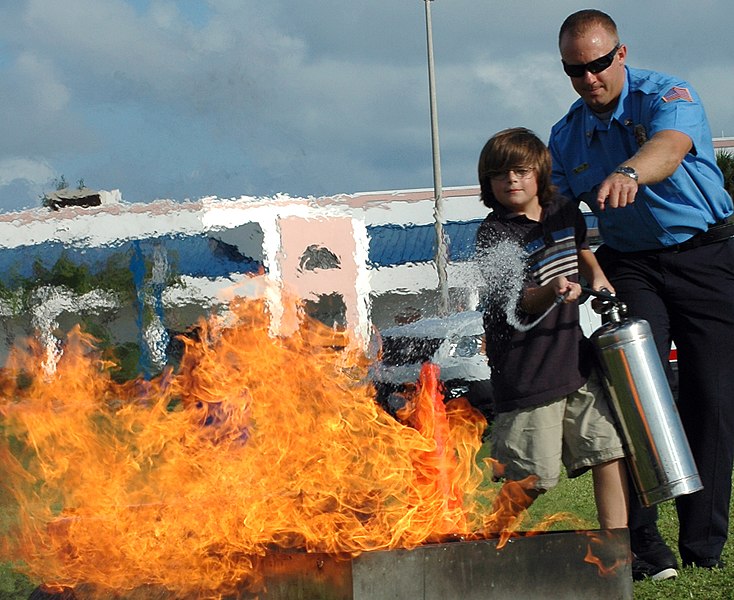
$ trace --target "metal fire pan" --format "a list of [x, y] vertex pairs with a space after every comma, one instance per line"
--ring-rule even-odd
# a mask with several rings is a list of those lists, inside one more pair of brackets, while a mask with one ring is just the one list
[[[463, 541], [424, 545], [415, 549], [367, 552], [353, 558], [295, 551], [272, 551], [258, 561], [265, 588], [256, 593], [241, 591], [225, 600], [504, 600], [562, 598], [566, 600], [601, 598], [608, 600], [632, 600], [633, 593], [628, 529], [540, 533], [511, 539], [503, 548], [497, 549], [497, 540]], [[99, 600], [119, 599], [175, 600], [163, 587], [151, 587], [128, 594], [99, 596]], [[65, 600], [98, 596], [81, 593], [77, 595], [46, 594], [37, 589], [30, 597], [34, 600]]]
[[262, 564], [267, 589], [256, 596], [262, 600], [432, 600], [540, 599], [555, 598], [573, 599], [604, 598], [608, 600], [631, 600], [633, 596], [628, 530], [620, 529], [547, 533], [515, 538], [498, 550], [496, 540], [466, 541], [426, 545], [415, 549], [369, 552], [350, 560], [321, 554], [277, 553], [269, 555]]

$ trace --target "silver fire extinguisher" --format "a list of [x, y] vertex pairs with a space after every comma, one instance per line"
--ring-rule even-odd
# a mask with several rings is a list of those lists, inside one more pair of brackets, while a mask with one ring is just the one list
[[645, 506], [651, 506], [666, 500], [698, 491], [703, 488], [662, 363], [658, 354], [650, 326], [646, 320], [627, 317], [627, 306], [609, 293], [584, 290], [604, 300], [602, 313], [608, 315], [608, 321], [592, 334], [591, 339], [596, 349], [613, 409], [626, 447], [628, 463], [639, 498]]

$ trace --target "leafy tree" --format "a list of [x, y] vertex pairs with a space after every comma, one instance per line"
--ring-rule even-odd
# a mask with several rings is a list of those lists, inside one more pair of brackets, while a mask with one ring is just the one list
[[716, 155], [717, 163], [724, 176], [724, 185], [730, 195], [734, 200], [734, 153], [727, 151], [718, 151]]
[[96, 287], [94, 279], [87, 265], [74, 263], [67, 255], [62, 255], [51, 269], [50, 276], [48, 284], [56, 286], [61, 285], [73, 290], [77, 293], [82, 294], [89, 292]]
[[[71, 185], [66, 181], [64, 173], [58, 178], [54, 178], [52, 182], [55, 191], [59, 192], [68, 189]], [[46, 208], [53, 208], [54, 200], [46, 193], [41, 196], [42, 206]], [[77, 183], [77, 189], [82, 190], [85, 186], [84, 179], [80, 178]]]
[[55, 189], [58, 191], [60, 191], [68, 188], [68, 184], [65, 179], [65, 176], [62, 174], [59, 179], [54, 179]]

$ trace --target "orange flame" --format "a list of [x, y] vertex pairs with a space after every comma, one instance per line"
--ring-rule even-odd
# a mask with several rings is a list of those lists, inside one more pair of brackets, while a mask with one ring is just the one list
[[236, 322], [226, 327], [214, 320], [200, 323], [198, 340], [184, 338], [185, 352], [179, 369], [152, 380], [116, 385], [110, 375], [113, 364], [103, 359], [92, 338], [75, 328], [69, 335], [55, 373], [50, 375], [41, 368], [42, 349], [32, 344], [26, 353], [16, 349], [0, 381], [0, 500], [9, 504], [1, 508], [17, 516], [17, 525], [0, 544], [0, 559], [10, 560], [33, 579], [60, 588], [84, 585], [120, 591], [151, 585], [163, 586], [180, 597], [214, 598], [240, 589], [259, 589], [258, 562], [273, 548], [355, 555], [370, 550], [414, 547], [445, 535], [480, 536], [496, 530], [490, 515], [495, 490], [476, 461], [485, 421], [462, 399], [443, 405], [436, 370], [426, 367], [407, 425], [391, 417], [378, 406], [367, 378], [367, 361], [338, 334], [311, 322], [287, 339], [272, 336], [263, 302], [233, 304]]
[[628, 552], [627, 556], [608, 555], [609, 544], [606, 544], [604, 538], [612, 535], [611, 531], [602, 531], [588, 532], [589, 542], [587, 546], [587, 552], [584, 558], [585, 562], [595, 565], [600, 576], [607, 577], [614, 575], [618, 570], [631, 563], [632, 558], [630, 553]]
[[455, 449], [451, 444], [449, 423], [440, 386], [438, 365], [426, 362], [422, 367], [416, 396], [399, 415], [401, 419], [415, 428], [425, 439], [434, 441], [435, 446], [431, 451], [417, 453], [414, 463], [417, 471], [416, 483], [421, 486], [422, 498], [415, 504], [423, 504], [422, 499], [436, 497], [443, 507], [435, 516], [440, 520], [431, 527], [435, 535], [466, 533], [466, 520], [463, 511], [463, 496], [457, 475], [458, 464]]

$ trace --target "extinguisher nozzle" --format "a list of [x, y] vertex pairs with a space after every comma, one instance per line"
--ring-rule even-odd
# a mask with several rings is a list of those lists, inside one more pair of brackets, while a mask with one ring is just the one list
[[586, 293], [591, 296], [595, 297], [595, 301], [591, 304], [593, 309], [597, 314], [605, 315], [609, 315], [613, 317], [622, 317], [627, 315], [628, 311], [626, 304], [615, 295], [607, 290], [596, 290], [582, 286], [582, 292]]

